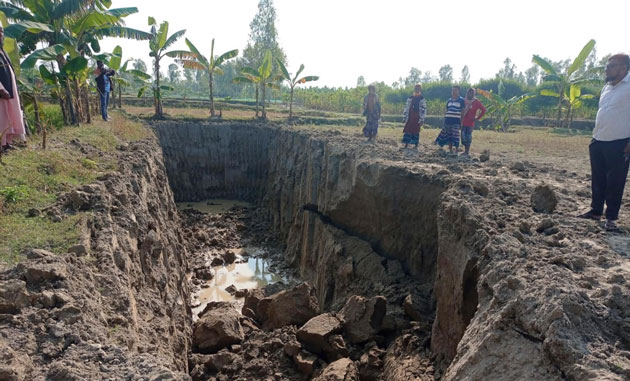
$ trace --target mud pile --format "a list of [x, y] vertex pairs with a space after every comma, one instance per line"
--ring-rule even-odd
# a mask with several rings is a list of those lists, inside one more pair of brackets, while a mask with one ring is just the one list
[[45, 210], [50, 219], [59, 220], [78, 211], [89, 211], [91, 216], [84, 221], [82, 243], [71, 248], [69, 253], [60, 256], [41, 250], [32, 250], [19, 266], [0, 272], [0, 380], [185, 379], [189, 378], [187, 356], [190, 349], [191, 323], [188, 286], [186, 280], [186, 251], [179, 228], [179, 220], [156, 139], [152, 139], [120, 147], [118, 171], [101, 177], [97, 182], [61, 196], [56, 204]]
[[[436, 370], [432, 377], [446, 379], [484, 378], [489, 379], [622, 379], [630, 377], [630, 306], [628, 280], [630, 274], [626, 236], [608, 237], [597, 224], [573, 218], [579, 206], [588, 207], [588, 177], [543, 164], [492, 159], [484, 162], [445, 157], [424, 144], [420, 153], [399, 153], [396, 141], [384, 139], [373, 145], [363, 144], [361, 138], [337, 131], [300, 131], [274, 126], [183, 123], [164, 123], [156, 126], [176, 198], [225, 196], [232, 194], [256, 202], [266, 210], [276, 232], [286, 244], [285, 258], [313, 288], [322, 311], [338, 312], [352, 295], [386, 296], [388, 316], [404, 310], [407, 288], [389, 294], [402, 282], [412, 282], [413, 297], [430, 306], [432, 328], [407, 336], [407, 340], [427, 336], [431, 362], [408, 360], [422, 356], [422, 348], [404, 352], [405, 344], [396, 339], [380, 343], [378, 349], [401, 354], [387, 363], [420, 363]], [[557, 203], [552, 213], [540, 213], [538, 196], [532, 197], [534, 190], [545, 183], [557, 200], [541, 200], [544, 207]], [[218, 161], [187, 160], [191, 157], [216, 157]], [[609, 239], [625, 243], [611, 248]], [[403, 326], [396, 332], [405, 336]], [[355, 364], [361, 359], [350, 357]]]

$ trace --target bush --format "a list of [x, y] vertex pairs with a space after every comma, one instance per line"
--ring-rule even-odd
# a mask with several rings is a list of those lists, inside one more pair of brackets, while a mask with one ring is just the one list
[[[44, 124], [48, 124], [48, 126], [60, 130], [64, 125], [63, 115], [61, 109], [58, 105], [50, 104], [40, 104], [39, 106], [40, 119]], [[34, 111], [31, 103], [25, 109], [26, 117], [30, 131], [33, 133], [37, 133], [36, 128]]]

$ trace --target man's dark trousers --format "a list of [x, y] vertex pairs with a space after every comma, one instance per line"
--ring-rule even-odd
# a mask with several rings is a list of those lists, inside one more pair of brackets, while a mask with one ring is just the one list
[[624, 156], [624, 150], [630, 139], [623, 139], [611, 141], [598, 141], [593, 139], [590, 144], [589, 148], [592, 176], [592, 198], [591, 209], [594, 214], [603, 215], [604, 204], [606, 204], [606, 219], [611, 220], [617, 220], [620, 208], [629, 167], [629, 163]]

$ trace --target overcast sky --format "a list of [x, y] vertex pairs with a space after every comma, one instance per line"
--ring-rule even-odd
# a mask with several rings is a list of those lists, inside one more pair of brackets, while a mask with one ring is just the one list
[[[367, 0], [275, 0], [279, 41], [289, 60], [289, 71], [293, 72], [302, 62], [306, 67], [304, 75], [320, 75], [319, 86], [355, 86], [359, 76], [363, 75], [367, 82], [383, 81], [388, 84], [406, 76], [412, 66], [437, 76], [440, 67], [448, 63], [453, 67], [455, 80], [459, 78], [463, 65], [468, 65], [473, 83], [481, 78], [491, 78], [501, 68], [506, 57], [510, 57], [519, 72], [531, 67], [531, 56], [536, 54], [558, 60], [576, 56], [589, 39], [594, 38], [598, 55], [630, 51], [630, 34], [626, 21], [630, 11], [630, 0], [529, 0], [525, 1], [495, 0], [442, 1], [410, 0], [371, 1]], [[113, 0], [112, 8], [135, 6], [139, 8], [139, 13], [126, 18], [128, 27], [148, 30], [147, 17], [154, 16], [158, 21], [169, 20], [171, 32], [186, 28], [186, 36], [204, 53], [209, 54], [211, 38], [215, 38], [215, 53], [219, 54], [235, 48], [242, 50], [247, 43], [250, 23], [256, 13], [258, 0]], [[147, 42], [109, 39], [102, 44], [104, 50], [111, 51], [115, 45], [122, 45], [124, 58], [141, 58], [150, 66]], [[186, 49], [183, 39], [174, 48]]]

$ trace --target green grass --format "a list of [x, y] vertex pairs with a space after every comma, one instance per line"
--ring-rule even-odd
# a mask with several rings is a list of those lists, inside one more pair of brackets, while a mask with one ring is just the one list
[[[40, 210], [54, 203], [59, 195], [79, 186], [91, 183], [100, 175], [117, 168], [117, 158], [114, 153], [120, 144], [140, 140], [147, 137], [149, 132], [144, 126], [114, 113], [114, 119], [111, 123], [98, 122], [78, 127], [66, 127], [48, 134], [47, 150], [41, 149], [41, 136], [33, 136], [29, 142], [28, 147], [13, 151], [3, 156], [0, 168], [0, 262], [9, 263], [18, 262], [27, 248], [42, 248], [57, 253], [64, 253], [71, 246], [77, 243], [80, 236], [80, 220], [90, 217], [85, 212], [66, 217], [60, 222], [54, 222], [45, 216], [28, 218], [28, 211], [34, 208]], [[92, 147], [85, 153], [81, 152], [78, 146], [70, 142], [76, 139], [84, 146]]]

